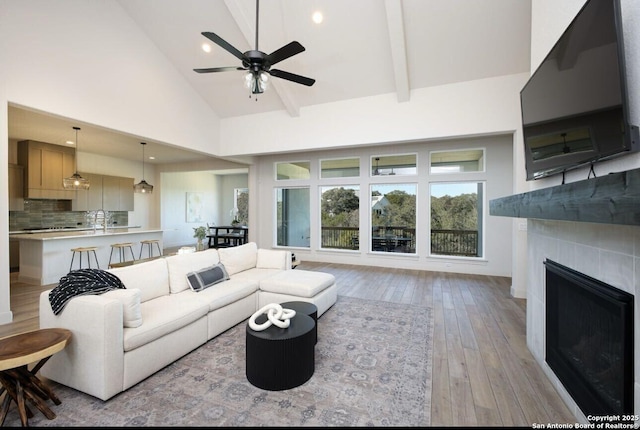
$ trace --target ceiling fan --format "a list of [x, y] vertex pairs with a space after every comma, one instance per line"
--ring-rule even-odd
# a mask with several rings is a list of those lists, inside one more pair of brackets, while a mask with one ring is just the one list
[[263, 93], [267, 85], [269, 75], [287, 80], [307, 86], [312, 86], [316, 81], [313, 79], [277, 69], [271, 69], [271, 66], [306, 50], [298, 41], [293, 41], [288, 44], [269, 54], [259, 51], [258, 44], [259, 0], [256, 0], [256, 17], [255, 50], [250, 50], [243, 53], [234, 47], [219, 36], [212, 32], [202, 32], [203, 35], [242, 61], [242, 67], [221, 67], [193, 69], [198, 73], [204, 73], [221, 72], [239, 70], [247, 71], [245, 78], [245, 82], [252, 94], [259, 94]]

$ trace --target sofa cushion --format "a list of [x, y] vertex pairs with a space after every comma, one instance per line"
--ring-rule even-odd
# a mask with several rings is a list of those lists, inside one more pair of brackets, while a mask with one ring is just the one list
[[174, 255], [165, 258], [168, 268], [170, 289], [171, 293], [178, 293], [190, 288], [187, 278], [187, 273], [199, 270], [216, 264], [220, 261], [217, 249], [208, 249], [203, 251], [192, 253]]
[[229, 277], [223, 264], [219, 263], [217, 264], [197, 271], [191, 272], [186, 275], [189, 284], [192, 290], [198, 292], [225, 281], [229, 279]]
[[260, 281], [260, 290], [270, 292], [309, 298], [313, 297], [317, 294], [335, 283], [335, 279], [334, 275], [322, 272], [299, 270], [284, 270]]
[[162, 337], [179, 329], [201, 318], [207, 314], [208, 310], [208, 304], [180, 294], [169, 294], [141, 303], [141, 312], [144, 323], [136, 328], [124, 328], [124, 351], [130, 351]]
[[238, 246], [218, 249], [218, 253], [220, 258], [220, 262], [223, 263], [229, 275], [231, 276], [242, 271], [257, 267], [256, 266], [257, 260], [257, 246], [255, 242], [250, 242], [246, 244]]
[[256, 268], [277, 269], [283, 270], [291, 268], [287, 266], [287, 261], [291, 262], [291, 256], [290, 251], [280, 250], [258, 249], [257, 254]]
[[248, 296], [257, 292], [259, 288], [258, 281], [250, 280], [229, 279], [216, 285], [214, 288], [208, 288], [199, 292], [188, 290], [178, 294], [179, 296], [192, 297], [200, 303], [206, 303], [210, 312], [236, 302]]
[[134, 289], [122, 289], [114, 290], [104, 293], [103, 297], [115, 299], [121, 302], [123, 306], [123, 327], [131, 327], [133, 328], [138, 327], [143, 323], [140, 305], [140, 290], [136, 288]]
[[230, 279], [252, 280], [257, 282], [261, 280], [269, 277], [281, 272], [283, 270], [277, 269], [253, 268], [234, 274]]
[[168, 271], [165, 257], [150, 261], [107, 270], [119, 277], [127, 289], [139, 288], [141, 295], [141, 303], [170, 293]]

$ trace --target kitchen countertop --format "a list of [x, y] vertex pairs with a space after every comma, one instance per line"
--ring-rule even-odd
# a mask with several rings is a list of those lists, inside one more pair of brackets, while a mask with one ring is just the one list
[[[9, 235], [28, 234], [53, 233], [70, 232], [78, 232], [91, 231], [93, 234], [94, 228], [92, 227], [77, 227], [73, 228], [44, 228], [40, 230], [23, 230], [9, 231]], [[125, 229], [142, 228], [138, 225], [128, 226], [119, 226], [115, 225], [110, 227], [106, 230], [118, 230]], [[98, 227], [94, 230], [98, 231], [98, 230], [102, 231], [102, 227]]]
[[55, 240], [70, 239], [74, 238], [89, 237], [110, 236], [127, 235], [133, 233], [137, 234], [142, 233], [162, 232], [164, 230], [158, 229], [149, 229], [141, 230], [138, 228], [119, 228], [115, 229], [108, 229], [106, 232], [101, 229], [80, 230], [68, 231], [55, 230], [39, 233], [32, 233], [12, 234], [11, 239], [44, 241]]

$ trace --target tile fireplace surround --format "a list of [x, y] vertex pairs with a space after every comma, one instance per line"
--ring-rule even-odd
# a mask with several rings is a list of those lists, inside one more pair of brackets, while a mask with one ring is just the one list
[[[543, 263], [547, 258], [639, 297], [640, 291], [640, 227], [602, 224], [530, 219], [528, 223], [528, 259], [527, 312], [527, 345], [574, 414], [581, 422], [586, 423], [586, 419], [545, 361], [545, 272]], [[635, 354], [634, 398], [636, 415], [640, 409], [640, 382], [638, 369], [640, 369], [640, 343], [639, 338], [640, 324], [638, 318], [638, 300], [635, 300], [634, 312]]]
[[[634, 219], [640, 212], [640, 198], [640, 169], [600, 178], [596, 178], [523, 194], [490, 201], [490, 215], [528, 218], [527, 225], [527, 343], [530, 350], [575, 416], [578, 423], [588, 423], [586, 418], [545, 361], [545, 268], [543, 262], [549, 259], [634, 295], [634, 414], [640, 414], [640, 324], [639, 320], [640, 274], [640, 222]], [[585, 222], [585, 218], [593, 217], [593, 213], [602, 210], [602, 200], [611, 202], [626, 201], [622, 209], [627, 214], [616, 214], [616, 209], [608, 208], [610, 221], [601, 219], [596, 222]], [[542, 210], [541, 195], [558, 197], [549, 206], [549, 211]], [[599, 188], [608, 190], [603, 195], [599, 192]], [[580, 195], [580, 199], [573, 199], [574, 195]]]

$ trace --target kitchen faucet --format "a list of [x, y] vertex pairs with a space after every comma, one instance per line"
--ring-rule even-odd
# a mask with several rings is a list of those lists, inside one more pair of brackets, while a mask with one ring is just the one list
[[103, 232], [107, 232], [107, 216], [108, 216], [106, 211], [102, 209], [99, 209], [95, 211], [94, 218], [94, 231], [95, 233], [97, 223], [98, 221], [98, 217], [99, 213], [102, 213], [102, 217], [103, 221], [102, 224], [103, 228]]

